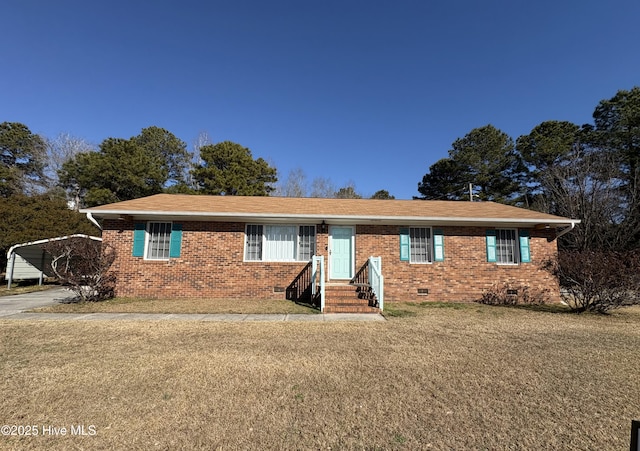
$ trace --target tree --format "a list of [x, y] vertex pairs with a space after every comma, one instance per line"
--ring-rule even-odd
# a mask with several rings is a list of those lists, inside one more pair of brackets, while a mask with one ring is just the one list
[[115, 292], [115, 274], [109, 271], [116, 257], [116, 253], [113, 247], [94, 240], [80, 237], [74, 237], [64, 240], [51, 241], [43, 245], [43, 249], [53, 257], [49, 266], [60, 282], [71, 289], [75, 294], [74, 302], [94, 302], [112, 298]]
[[64, 164], [60, 174], [60, 184], [69, 191], [76, 193], [77, 197], [83, 199], [83, 205], [92, 206], [132, 199], [162, 192], [166, 176], [159, 159], [131, 140], [110, 138], [101, 143], [99, 152], [80, 153], [72, 160]]
[[188, 186], [195, 191], [197, 187], [196, 183], [193, 177], [192, 171], [196, 166], [204, 164], [200, 156], [200, 149], [205, 146], [213, 144], [212, 140], [207, 131], [201, 131], [198, 135], [193, 142], [193, 151], [191, 155], [191, 160], [189, 166], [189, 168], [186, 172], [185, 178], [186, 178]]
[[596, 134], [596, 143], [608, 150], [619, 153], [627, 181], [634, 190], [637, 186], [637, 172], [640, 168], [640, 87], [635, 87], [629, 91], [621, 90], [611, 99], [600, 101], [593, 114]]
[[262, 196], [269, 195], [274, 189], [272, 185], [277, 182], [276, 169], [269, 166], [267, 162], [261, 158], [254, 160], [250, 150], [238, 144], [229, 141], [225, 141], [212, 145], [203, 146], [200, 150], [200, 154], [203, 164], [199, 164], [192, 172], [193, 176], [198, 188], [198, 192], [203, 194], [224, 195]]
[[306, 197], [307, 193], [307, 182], [306, 175], [302, 168], [295, 168], [290, 171], [283, 183], [278, 185], [274, 193], [275, 196], [286, 197]]
[[0, 273], [6, 269], [6, 253], [11, 245], [42, 239], [79, 233], [94, 235], [99, 232], [93, 224], [87, 220], [86, 215], [70, 210], [64, 197], [53, 197], [47, 194], [28, 196], [21, 194], [17, 194], [0, 203], [0, 243]]
[[455, 140], [448, 155], [463, 167], [463, 171], [474, 186], [480, 200], [490, 200], [505, 203], [517, 203], [517, 197], [521, 190], [521, 175], [524, 168], [515, 151], [513, 140], [508, 135], [491, 125], [488, 125], [471, 130], [465, 137]]
[[332, 181], [328, 178], [324, 177], [317, 177], [312, 180], [311, 186], [311, 190], [310, 197], [315, 198], [330, 198], [334, 197], [336, 190], [335, 186]]
[[587, 250], [592, 249], [616, 249], [627, 247], [625, 243], [628, 238], [617, 225], [624, 217], [619, 181], [615, 176], [617, 170], [614, 157], [610, 154], [603, 154], [596, 149], [587, 148], [577, 145], [561, 164], [551, 166], [539, 177], [541, 189], [546, 195], [539, 199], [541, 210], [565, 217], [581, 219], [581, 223], [570, 233], [562, 237], [560, 244], [563, 249]]
[[[47, 162], [44, 173], [48, 190], [54, 190], [58, 187], [60, 182], [58, 174], [65, 163], [73, 159], [77, 154], [95, 151], [94, 147], [82, 138], [75, 137], [67, 133], [61, 133], [53, 139], [45, 139], [47, 150]], [[68, 190], [69, 199], [72, 203], [76, 211], [80, 206], [80, 200], [78, 190]]]
[[46, 149], [44, 141], [41, 137], [32, 133], [26, 125], [20, 123], [2, 122], [0, 126], [0, 196], [6, 198], [13, 194], [30, 192], [35, 186], [41, 186], [45, 183], [43, 174]]
[[583, 146], [582, 139], [583, 132], [579, 126], [566, 121], [547, 121], [538, 125], [531, 130], [530, 134], [521, 136], [516, 140], [516, 148], [526, 166], [526, 173], [525, 177], [527, 194], [526, 203], [535, 209], [555, 214], [558, 199], [552, 199], [549, 184], [562, 183], [562, 179], [555, 181], [549, 178], [550, 171], [559, 166], [570, 163], [575, 157], [576, 148]]
[[81, 152], [64, 164], [59, 172], [59, 184], [74, 196], [80, 199], [83, 205], [92, 206], [142, 197], [162, 192], [170, 187], [175, 191], [186, 190], [184, 174], [188, 165], [188, 159], [184, 143], [166, 130], [156, 127], [151, 127], [142, 130], [141, 134], [128, 139], [108, 138], [100, 144], [98, 152]]
[[377, 190], [371, 197], [371, 199], [395, 199], [395, 196], [391, 195], [387, 190]]
[[422, 180], [418, 185], [418, 191], [422, 194], [423, 199], [438, 200], [461, 200], [465, 199], [465, 189], [469, 182], [465, 181], [466, 177], [465, 167], [456, 160], [449, 158], [444, 158], [431, 165], [428, 173], [424, 175]]
[[356, 191], [354, 183], [350, 183], [346, 186], [341, 188], [335, 192], [334, 197], [340, 199], [360, 199], [363, 197], [358, 193]]
[[472, 130], [464, 137], [453, 142], [448, 158], [440, 160], [430, 167], [429, 171], [418, 185], [418, 191], [427, 199], [438, 199], [459, 200], [468, 199], [468, 186], [471, 182], [474, 192], [480, 200], [486, 200], [517, 204], [521, 199], [521, 182], [524, 171], [524, 166], [516, 152], [513, 141], [508, 135], [491, 125], [487, 125]]
[[611, 153], [617, 157], [619, 172], [618, 176], [622, 182], [621, 188], [624, 198], [625, 215], [624, 220], [620, 222], [620, 226], [630, 237], [628, 245], [634, 247], [640, 246], [640, 106], [640, 87], [635, 87], [630, 90], [619, 90], [612, 99], [600, 101], [593, 114], [595, 126], [592, 136], [592, 145], [600, 148], [602, 153]]
[[185, 171], [189, 166], [191, 159], [184, 142], [168, 131], [162, 128], [153, 126], [141, 130], [140, 135], [132, 137], [131, 141], [142, 148], [148, 155], [153, 157], [159, 161], [162, 169], [162, 186], [170, 186], [176, 184], [186, 184]]

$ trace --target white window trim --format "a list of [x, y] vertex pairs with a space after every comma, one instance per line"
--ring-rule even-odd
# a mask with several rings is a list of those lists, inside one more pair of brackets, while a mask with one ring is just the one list
[[[516, 266], [520, 265], [520, 253], [519, 234], [519, 230], [515, 228], [496, 228], [496, 265], [503, 266]], [[498, 248], [498, 243], [500, 239], [499, 235], [500, 231], [514, 231], [514, 256], [515, 262], [498, 262], [499, 255]]]
[[[145, 227], [145, 239], [143, 255], [143, 260], [154, 261], [169, 261], [171, 252], [171, 234], [173, 230], [173, 221], [147, 221]], [[148, 249], [151, 237], [150, 228], [152, 224], [169, 224], [169, 252], [166, 258], [148, 258]]]
[[[433, 228], [429, 226], [430, 227], [416, 226], [409, 226], [409, 264], [422, 265], [428, 265], [433, 264], [435, 257], [435, 252], [433, 234]], [[429, 242], [431, 261], [417, 262], [412, 260], [413, 256], [411, 249], [411, 229], [429, 229]]]
[[[247, 223], [245, 225], [243, 251], [243, 262], [247, 262], [254, 263], [258, 262], [267, 263], [293, 263], [308, 262], [310, 260], [302, 260], [298, 259], [300, 254], [300, 226], [309, 226], [313, 227], [314, 239], [314, 254], [317, 250], [317, 228], [315, 224], [295, 224], [291, 223], [281, 224], [248, 223]], [[296, 239], [294, 247], [296, 256], [294, 259], [270, 259], [268, 260], [264, 258], [267, 240], [266, 237], [266, 229], [268, 226], [272, 226], [295, 227], [296, 233]], [[262, 226], [262, 237], [261, 260], [251, 260], [247, 259], [247, 246], [248, 236], [247, 231], [249, 226]]]

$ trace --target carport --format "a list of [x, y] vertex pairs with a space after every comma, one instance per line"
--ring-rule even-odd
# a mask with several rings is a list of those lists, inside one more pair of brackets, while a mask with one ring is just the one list
[[46, 252], [43, 246], [47, 243], [54, 241], [66, 240], [72, 238], [83, 238], [98, 241], [102, 241], [101, 237], [97, 237], [81, 234], [72, 235], [39, 240], [15, 245], [11, 247], [7, 253], [7, 269], [6, 273], [7, 287], [10, 289], [14, 280], [30, 280], [39, 279], [39, 285], [42, 285], [44, 278], [54, 276], [50, 273], [50, 264], [52, 260], [52, 256]]

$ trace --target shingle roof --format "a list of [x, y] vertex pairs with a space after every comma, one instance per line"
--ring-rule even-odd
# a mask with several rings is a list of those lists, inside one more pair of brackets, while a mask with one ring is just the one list
[[202, 220], [248, 220], [257, 219], [274, 220], [297, 219], [303, 221], [351, 222], [366, 223], [438, 222], [444, 224], [496, 223], [523, 224], [552, 224], [558, 226], [580, 222], [575, 220], [492, 202], [354, 199], [302, 198], [276, 197], [217, 196], [166, 194], [159, 194], [151, 196], [81, 210], [99, 218], [113, 218], [128, 216], [143, 218], [162, 217], [183, 218], [187, 216]]

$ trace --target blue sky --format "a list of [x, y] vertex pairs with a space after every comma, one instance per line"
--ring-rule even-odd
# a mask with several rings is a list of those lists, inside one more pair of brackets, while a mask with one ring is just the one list
[[366, 197], [383, 188], [402, 199], [417, 195], [417, 184], [435, 161], [446, 156], [452, 142], [475, 128], [491, 123], [515, 139], [543, 121], [554, 119], [588, 124], [597, 102], [640, 84], [640, 4], [637, 0], [441, 1], [302, 1], [117, 1], [104, 2], [10, 0], [3, 2], [0, 24], [4, 40], [0, 57], [0, 121], [24, 122], [32, 131], [52, 138], [64, 131], [98, 145], [106, 137], [131, 137], [150, 125], [164, 127], [191, 146], [200, 132], [206, 131], [214, 141], [230, 140], [240, 143], [275, 166], [282, 180], [291, 169], [301, 167], [310, 179], [327, 176], [339, 187], [351, 182]]

